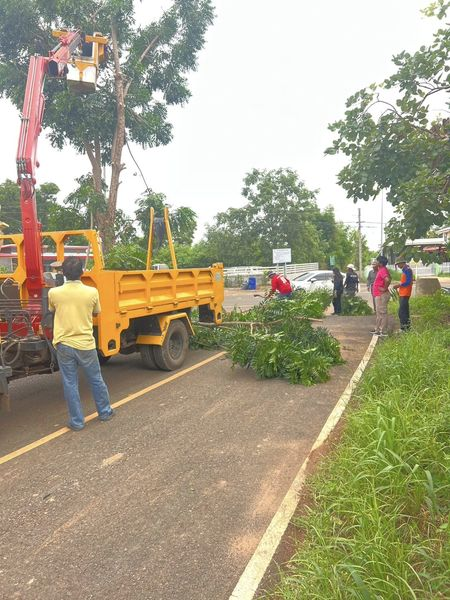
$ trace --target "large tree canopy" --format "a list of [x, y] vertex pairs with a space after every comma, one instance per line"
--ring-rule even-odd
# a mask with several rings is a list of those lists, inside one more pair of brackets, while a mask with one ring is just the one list
[[342, 265], [354, 259], [354, 242], [349, 229], [336, 222], [333, 210], [329, 208], [320, 212], [315, 199], [315, 192], [308, 190], [295, 171], [290, 169], [262, 170], [255, 169], [245, 177], [242, 193], [247, 202], [242, 208], [231, 208], [217, 215], [214, 224], [208, 228], [205, 239], [209, 257], [216, 261], [223, 261], [227, 266], [240, 265], [272, 265], [272, 249], [288, 247], [292, 248], [292, 259], [294, 263], [311, 262], [318, 262], [324, 265], [328, 263], [330, 256], [334, 256], [337, 264]]
[[[423, 46], [415, 53], [402, 52], [393, 58], [397, 71], [380, 85], [374, 84], [348, 98], [345, 118], [330, 125], [330, 129], [337, 134], [332, 147], [327, 149], [328, 154], [344, 153], [351, 161], [339, 172], [338, 181], [353, 201], [374, 199], [383, 189], [387, 194], [387, 199], [395, 208], [397, 215], [388, 229], [391, 235], [402, 242], [407, 237], [422, 237], [433, 227], [448, 222], [450, 214], [450, 120], [449, 116], [450, 66], [450, 30], [447, 23], [437, 31], [430, 46]], [[435, 2], [426, 12], [445, 20], [450, 2]]]
[[87, 33], [99, 31], [111, 37], [110, 58], [102, 69], [97, 93], [82, 97], [76, 97], [70, 94], [64, 81], [48, 79], [45, 90], [48, 101], [43, 124], [48, 128], [50, 140], [55, 147], [62, 149], [67, 142], [79, 152], [87, 155], [91, 164], [94, 187], [97, 193], [104, 194], [102, 178], [102, 165], [111, 165], [111, 177], [108, 188], [108, 195], [103, 212], [97, 211], [94, 221], [100, 228], [109, 247], [113, 242], [114, 225], [120, 174], [123, 168], [122, 155], [123, 146], [129, 139], [145, 148], [169, 143], [172, 135], [167, 115], [167, 106], [186, 103], [190, 96], [187, 79], [188, 73], [196, 68], [198, 54], [204, 44], [206, 31], [213, 19], [212, 0], [174, 0], [170, 8], [157, 20], [147, 25], [141, 25], [135, 21], [134, 0], [2, 0], [0, 7], [0, 95], [9, 98], [21, 111], [29, 59], [34, 52], [45, 56], [56, 43], [51, 34], [52, 30], [60, 28], [80, 29]]

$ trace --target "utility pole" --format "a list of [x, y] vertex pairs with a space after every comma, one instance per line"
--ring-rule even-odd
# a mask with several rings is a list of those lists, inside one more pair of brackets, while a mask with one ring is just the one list
[[362, 258], [362, 237], [361, 228], [362, 230], [361, 221], [361, 210], [362, 209], [358, 208], [358, 255], [359, 265], [358, 263], [359, 271], [359, 275], [360, 279], [363, 275]]

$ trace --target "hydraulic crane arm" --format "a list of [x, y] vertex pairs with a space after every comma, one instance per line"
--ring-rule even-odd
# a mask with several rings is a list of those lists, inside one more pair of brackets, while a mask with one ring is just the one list
[[[28, 295], [30, 299], [40, 299], [44, 285], [41, 240], [41, 226], [37, 214], [35, 186], [36, 186], [36, 169], [39, 165], [36, 157], [38, 138], [41, 131], [45, 106], [43, 90], [46, 75], [54, 77], [63, 77], [67, 75], [69, 63], [74, 63], [80, 74], [80, 82], [82, 83], [84, 69], [96, 67], [104, 58], [104, 49], [107, 39], [99, 34], [84, 36], [78, 31], [69, 32], [59, 31], [53, 34], [59, 38], [59, 43], [47, 56], [31, 56], [27, 79], [17, 154], [17, 163], [18, 183], [21, 189], [21, 210], [24, 241]], [[73, 58], [75, 52], [83, 43], [95, 47], [90, 58], [84, 57], [78, 60]], [[92, 87], [87, 91], [92, 91]]]

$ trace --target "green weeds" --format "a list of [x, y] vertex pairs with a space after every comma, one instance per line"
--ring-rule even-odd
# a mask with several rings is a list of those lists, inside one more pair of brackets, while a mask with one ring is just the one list
[[388, 340], [377, 348], [373, 361], [357, 391], [355, 407], [349, 414], [342, 440], [311, 480], [312, 506], [295, 522], [305, 536], [273, 596], [278, 599], [343, 600], [354, 598], [364, 600], [433, 600], [449, 598], [450, 565], [450, 329], [428, 325], [425, 321], [442, 322], [449, 314], [447, 301], [439, 297], [427, 297], [415, 304], [417, 331]]
[[[450, 295], [446, 294], [442, 291], [439, 291], [430, 296], [419, 296], [410, 298], [410, 313], [412, 317], [412, 323], [415, 330], [422, 330], [450, 323]], [[390, 314], [396, 314], [398, 310], [398, 292], [392, 296], [392, 301], [388, 304]]]

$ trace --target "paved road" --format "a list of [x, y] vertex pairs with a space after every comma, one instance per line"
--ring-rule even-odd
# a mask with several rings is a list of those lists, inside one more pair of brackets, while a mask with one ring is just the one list
[[[0, 466], [0, 598], [46, 599], [215, 600], [227, 599], [328, 415], [356, 367], [370, 340], [367, 331], [371, 319], [361, 318], [327, 318], [327, 326], [340, 338], [347, 363], [333, 370], [333, 380], [309, 389], [279, 381], [258, 381], [250, 371], [230, 368], [229, 362], [221, 358], [121, 407], [110, 423], [90, 422], [83, 432], [68, 434]], [[13, 387], [13, 413], [2, 417], [0, 427], [0, 450], [1, 456], [54, 430], [66, 421], [58, 375], [17, 382]], [[114, 401], [168, 376], [162, 373], [142, 370], [136, 356], [114, 358], [104, 370]], [[194, 364], [214, 353], [199, 351], [190, 353], [188, 364]]]

